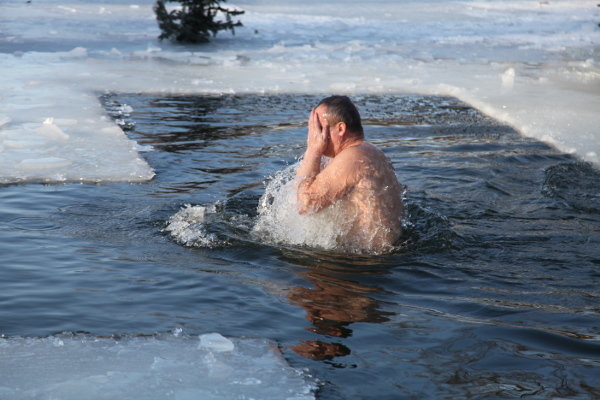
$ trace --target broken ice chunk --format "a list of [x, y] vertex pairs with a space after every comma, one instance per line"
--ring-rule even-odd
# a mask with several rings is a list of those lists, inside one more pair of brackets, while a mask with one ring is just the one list
[[211, 350], [215, 352], [229, 352], [234, 350], [234, 343], [228, 339], [218, 333], [210, 333], [208, 334], [204, 334], [199, 336], [200, 342], [198, 348], [205, 348]]

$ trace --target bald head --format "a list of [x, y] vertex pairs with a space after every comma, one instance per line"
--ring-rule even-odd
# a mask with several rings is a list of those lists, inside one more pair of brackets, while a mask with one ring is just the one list
[[322, 100], [319, 104], [327, 107], [326, 115], [327, 119], [332, 126], [340, 122], [344, 122], [346, 125], [349, 132], [355, 136], [360, 138], [364, 138], [364, 133], [359, 112], [356, 107], [347, 96], [339, 96], [337, 95], [328, 97]]

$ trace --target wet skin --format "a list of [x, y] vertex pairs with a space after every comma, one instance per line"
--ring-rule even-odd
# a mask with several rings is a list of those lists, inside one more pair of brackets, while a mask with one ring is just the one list
[[[344, 122], [329, 123], [326, 105], [321, 105], [311, 111], [308, 125], [307, 148], [297, 172], [298, 186], [298, 210], [301, 214], [308, 213], [316, 213], [334, 204], [341, 206], [350, 223], [340, 238], [342, 246], [354, 251], [358, 250], [378, 253], [390, 251], [402, 232], [401, 219], [404, 214], [404, 208], [401, 200], [403, 188], [397, 179], [390, 161], [380, 150], [349, 130]], [[321, 162], [323, 157], [331, 158], [323, 168]]]

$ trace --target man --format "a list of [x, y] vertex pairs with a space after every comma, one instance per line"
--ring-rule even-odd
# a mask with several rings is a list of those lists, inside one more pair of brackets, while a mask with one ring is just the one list
[[[359, 112], [347, 96], [331, 96], [321, 101], [318, 106], [311, 111], [308, 124], [307, 149], [297, 171], [297, 196], [299, 213], [318, 213], [327, 207], [336, 206], [340, 207], [349, 225], [339, 238], [341, 247], [354, 252], [390, 252], [402, 232], [401, 219], [404, 214], [402, 199], [403, 188], [398, 181], [390, 161], [381, 151], [365, 140]], [[321, 162], [323, 156], [332, 158], [323, 168]]]

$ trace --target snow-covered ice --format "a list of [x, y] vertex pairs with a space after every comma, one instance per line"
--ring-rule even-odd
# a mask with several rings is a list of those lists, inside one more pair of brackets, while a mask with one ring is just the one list
[[307, 1], [277, 0], [239, 0], [234, 4], [246, 10], [235, 36], [223, 32], [209, 46], [181, 46], [155, 40], [159, 33], [149, 0], [127, 3], [110, 0], [49, 0], [42, 2], [0, 1], [0, 64], [0, 182], [22, 181], [105, 180], [143, 181], [151, 178], [154, 172], [139, 155], [135, 144], [129, 141], [117, 125], [107, 117], [98, 100], [99, 92], [231, 93], [423, 93], [455, 96], [521, 131], [592, 162], [600, 163], [600, 95], [600, 68], [598, 59], [600, 8], [591, 0], [426, 1], [408, 0], [381, 0], [375, 3], [356, 0]]
[[290, 367], [273, 348], [273, 343], [263, 339], [228, 339], [215, 332], [193, 337], [176, 332], [148, 337], [99, 338], [86, 335], [63, 334], [44, 338], [0, 338], [0, 398], [15, 400], [44, 399], [78, 400], [83, 399], [97, 400], [106, 399], [178, 399], [201, 399], [205, 400], [240, 399], [306, 400], [314, 399], [315, 383], [311, 376]]

